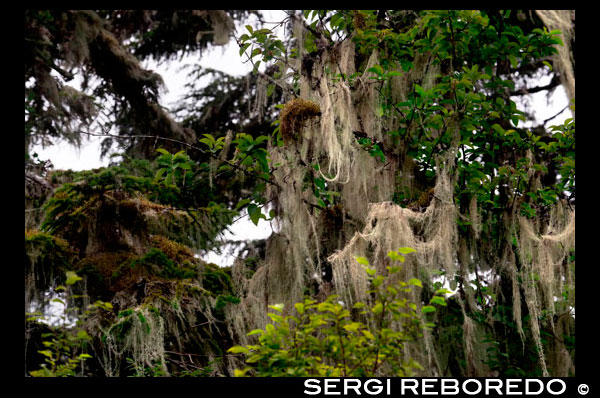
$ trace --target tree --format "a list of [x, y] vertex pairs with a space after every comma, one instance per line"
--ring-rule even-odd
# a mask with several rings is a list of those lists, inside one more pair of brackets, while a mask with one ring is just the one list
[[[243, 367], [243, 357], [225, 354], [231, 345], [252, 346], [258, 337], [249, 333], [273, 322], [267, 307], [283, 302], [283, 317], [293, 316], [294, 303], [325, 302], [333, 293], [350, 308], [357, 303], [375, 305], [357, 255], [383, 274], [388, 254], [406, 246], [416, 249], [396, 277], [403, 281], [422, 280], [422, 289], [408, 291], [405, 298], [415, 304], [421, 321], [435, 326], [403, 348], [422, 369], [419, 374], [443, 376], [566, 376], [574, 374], [574, 276], [575, 118], [554, 126], [524, 127], [531, 117], [517, 106], [518, 97], [563, 86], [574, 100], [574, 13], [568, 11], [452, 10], [429, 11], [361, 10], [288, 12], [288, 36], [281, 40], [271, 29], [248, 26], [236, 38], [244, 58], [255, 66], [247, 82], [210, 71], [192, 71], [219, 75], [216, 82], [201, 90], [193, 88], [178, 109], [181, 124], [151, 105], [155, 94], [151, 72], [129, 77], [122, 115], [129, 115], [120, 132], [129, 137], [126, 160], [121, 165], [94, 172], [52, 174], [62, 184], [45, 203], [44, 232], [29, 232], [26, 262], [32, 276], [47, 268], [58, 271], [30, 292], [41, 303], [41, 293], [61, 283], [65, 271], [76, 270], [87, 282], [89, 296], [111, 302], [115, 310], [88, 323], [87, 333], [109, 349], [97, 354], [105, 374], [115, 374], [129, 357], [137, 374], [230, 374]], [[277, 221], [279, 229], [263, 245], [251, 246], [230, 270], [195, 261], [189, 248], [204, 250], [215, 246], [214, 237], [244, 210], [256, 224], [269, 217]], [[132, 43], [134, 55], [167, 54], [157, 33], [136, 36]], [[119, 79], [91, 59], [93, 70], [111, 82], [111, 90], [120, 95]], [[102, 29], [89, 42], [115, 55]], [[114, 25], [113, 37], [125, 38], [132, 14]], [[162, 137], [165, 144], [155, 161], [147, 135]], [[442, 288], [453, 291], [439, 308], [428, 306]], [[65, 248], [52, 257], [33, 242]], [[530, 87], [533, 76], [549, 75], [549, 85]], [[100, 30], [97, 18], [74, 13], [89, 24]], [[199, 115], [188, 100], [204, 99]], [[186, 364], [184, 354], [208, 355]], [[368, 322], [368, 315], [352, 313], [353, 321]], [[47, 26], [38, 12], [31, 26]], [[255, 103], [248, 100], [247, 91], [254, 92]]]

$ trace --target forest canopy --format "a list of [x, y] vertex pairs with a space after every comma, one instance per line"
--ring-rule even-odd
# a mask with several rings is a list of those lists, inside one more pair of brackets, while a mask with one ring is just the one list
[[[342, 376], [563, 377], [575, 374], [575, 11], [561, 10], [287, 10], [280, 21], [266, 21], [258, 10], [25, 10], [25, 376]], [[160, 105], [163, 78], [142, 64], [150, 59], [165, 63], [218, 46], [238, 45], [240, 60], [252, 66], [252, 72], [240, 77], [197, 65], [189, 67], [185, 95], [170, 110]], [[103, 155], [117, 151], [109, 167], [79, 171], [55, 169], [32, 148], [63, 140], [82, 146], [89, 135], [103, 137]], [[274, 232], [267, 238], [238, 242], [233, 266], [203, 261], [204, 254], [224, 248], [223, 234], [244, 216], [257, 225], [271, 223]], [[528, 104], [533, 94], [563, 90], [570, 104], [546, 120], [537, 120]]]

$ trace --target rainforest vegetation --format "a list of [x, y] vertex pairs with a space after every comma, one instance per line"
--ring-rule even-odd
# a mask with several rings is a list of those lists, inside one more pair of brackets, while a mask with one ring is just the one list
[[[289, 10], [275, 25], [256, 10], [25, 10], [25, 376], [480, 376], [575, 376], [575, 12], [562, 10]], [[188, 69], [186, 93], [171, 110], [160, 105], [162, 76], [142, 66], [144, 61], [170, 62], [189, 54], [201, 56], [214, 46], [239, 45], [239, 61], [252, 65], [252, 71], [242, 78], [195, 65]], [[62, 140], [84, 146], [88, 136], [103, 136], [103, 155], [112, 157], [108, 167], [79, 171], [55, 169], [32, 149]], [[239, 242], [232, 266], [204, 262], [205, 254], [223, 247], [223, 233], [242, 217], [275, 230], [268, 238]], [[536, 120], [529, 100], [534, 93], [564, 90], [570, 105], [547, 120]]]

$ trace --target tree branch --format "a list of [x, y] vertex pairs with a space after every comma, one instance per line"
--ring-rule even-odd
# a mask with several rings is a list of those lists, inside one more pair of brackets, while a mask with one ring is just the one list
[[201, 148], [191, 144], [175, 139], [171, 138], [152, 135], [116, 135], [107, 133], [101, 134], [96, 134], [82, 131], [81, 133], [92, 136], [101, 137], [108, 137], [120, 139], [143, 138], [153, 139], [158, 140], [164, 140], [177, 143], [199, 151], [227, 164], [231, 167], [246, 174], [278, 187], [281, 188], [281, 186], [275, 182], [269, 179], [263, 177], [259, 175], [254, 174], [236, 164], [226, 160], [222, 160], [214, 153], [208, 152]]
[[535, 87], [529, 89], [525, 87], [518, 90], [511, 91], [510, 94], [512, 96], [517, 96], [533, 94], [541, 91], [550, 90], [560, 85], [561, 84], [560, 79], [558, 75], [554, 75], [554, 76], [549, 84], [545, 86], [541, 86]]

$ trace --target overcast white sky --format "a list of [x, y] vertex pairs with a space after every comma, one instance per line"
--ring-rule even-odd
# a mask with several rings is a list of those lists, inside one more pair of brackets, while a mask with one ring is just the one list
[[[183, 93], [183, 88], [186, 82], [187, 73], [179, 71], [180, 65], [198, 63], [203, 66], [219, 70], [234, 75], [243, 75], [251, 71], [251, 65], [243, 63], [239, 53], [239, 48], [236, 42], [232, 40], [226, 46], [216, 47], [204, 52], [201, 58], [197, 56], [189, 56], [180, 61], [174, 61], [157, 65], [153, 62], [146, 62], [144, 66], [157, 72], [163, 77], [167, 91], [161, 98], [161, 105], [169, 108]], [[37, 152], [40, 159], [44, 160], [50, 159], [56, 169], [65, 169], [82, 170], [95, 168], [108, 165], [109, 159], [100, 159], [100, 144], [101, 138], [93, 138], [83, 144], [80, 150], [64, 142], [59, 142], [48, 148], [35, 147], [32, 152]], [[568, 100], [562, 87], [557, 89], [548, 103], [545, 93], [535, 93], [532, 99], [532, 103], [535, 109], [537, 120], [542, 121], [552, 116], [567, 105]], [[248, 219], [244, 217], [232, 228], [236, 234], [228, 234], [223, 238], [228, 240], [257, 239], [268, 237], [273, 231], [266, 221], [261, 220], [258, 227], [254, 226]], [[271, 22], [280, 21], [286, 16], [281, 10], [265, 10], [266, 21]], [[224, 265], [231, 265], [233, 258], [228, 256], [223, 264], [223, 257], [211, 253], [206, 260]], [[570, 111], [565, 111], [550, 124], [558, 124], [571, 116]], [[246, 21], [238, 27], [237, 36], [241, 35]], [[257, 27], [257, 23], [250, 23]]]

